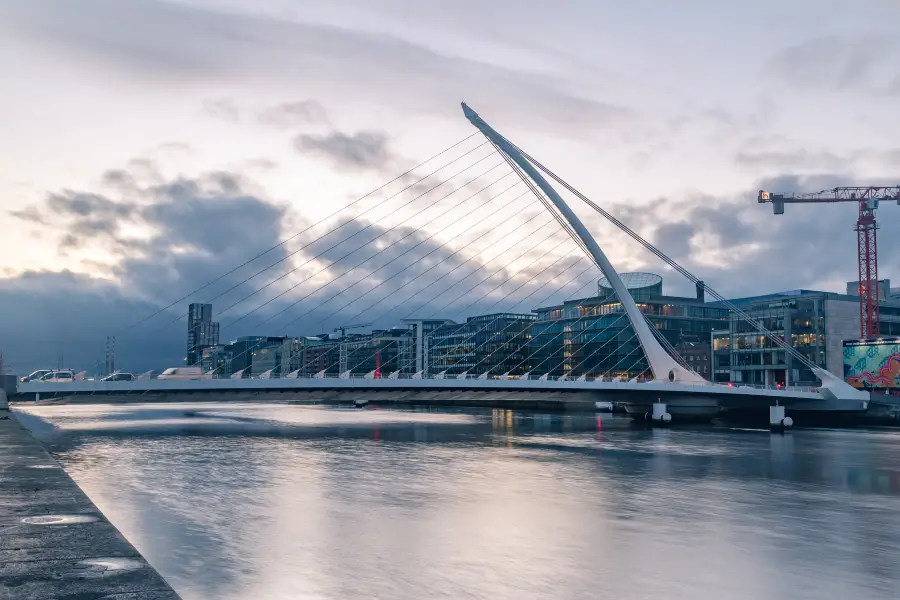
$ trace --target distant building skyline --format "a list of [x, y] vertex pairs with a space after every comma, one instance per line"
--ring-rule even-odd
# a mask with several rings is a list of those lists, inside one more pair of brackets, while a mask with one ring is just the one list
[[202, 358], [204, 349], [219, 345], [219, 323], [212, 321], [213, 305], [208, 303], [190, 303], [188, 313], [186, 353], [185, 363], [189, 366], [199, 366]]

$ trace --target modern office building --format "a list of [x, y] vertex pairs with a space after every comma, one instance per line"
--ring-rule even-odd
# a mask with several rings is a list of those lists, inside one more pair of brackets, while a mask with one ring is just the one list
[[531, 371], [528, 349], [531, 336], [531, 327], [537, 318], [534, 314], [500, 313], [471, 317], [464, 324], [446, 324], [431, 332], [428, 348], [426, 373], [433, 375], [444, 372], [448, 375], [457, 375], [465, 372], [474, 376], [486, 373], [490, 376], [510, 375], [518, 376]]
[[213, 370], [216, 376], [229, 376], [241, 370], [244, 377], [257, 376], [269, 371], [272, 377], [281, 377], [301, 368], [301, 344], [296, 338], [281, 336], [244, 336], [224, 345], [218, 345], [206, 350], [203, 355], [202, 367], [207, 371]]
[[318, 336], [309, 336], [301, 338], [301, 359], [300, 376], [311, 377], [323, 371], [329, 375], [338, 375], [339, 363], [339, 341], [331, 338], [328, 334], [322, 334]]
[[402, 319], [401, 324], [410, 330], [411, 342], [405, 349], [400, 358], [400, 364], [401, 372], [409, 374], [424, 371], [427, 366], [426, 356], [433, 331], [442, 326], [455, 324], [453, 320], [445, 319]]
[[354, 374], [366, 374], [374, 371], [380, 375], [401, 371], [401, 362], [409, 356], [409, 347], [413, 340], [413, 332], [408, 328], [394, 328], [387, 330], [374, 330], [370, 333], [364, 334], [348, 334], [339, 339], [339, 373], [349, 371]]
[[[533, 325], [530, 353], [533, 375], [606, 377], [619, 378], [643, 378], [649, 374], [649, 366], [635, 334], [615, 293], [605, 277], [598, 283], [598, 296], [568, 301], [560, 305], [535, 309], [537, 320]], [[696, 298], [664, 295], [662, 277], [651, 273], [626, 273], [621, 276], [638, 307], [665, 342], [674, 347], [688, 340], [708, 339], [713, 330], [722, 328], [728, 323], [728, 310], [704, 301], [704, 287], [699, 285]]]
[[[844, 376], [843, 353], [843, 341], [859, 338], [859, 296], [801, 289], [773, 294], [737, 299], [731, 301], [764, 327], [789, 344], [813, 363], [840, 377]], [[812, 371], [757, 331], [755, 327], [735, 314], [730, 314], [727, 325], [712, 334], [714, 381], [764, 385], [817, 385], [818, 381]], [[887, 299], [880, 302], [881, 334], [887, 336], [900, 334], [900, 302]]]
[[213, 372], [216, 377], [226, 377], [243, 370], [243, 377], [259, 376], [267, 371], [271, 371], [270, 376], [276, 378], [285, 376], [297, 370], [299, 376], [310, 377], [324, 370], [328, 375], [337, 375], [339, 367], [339, 340], [333, 339], [327, 334], [322, 335], [296, 338], [285, 336], [245, 336], [226, 344], [221, 344], [203, 349], [200, 365], [205, 372]]
[[193, 303], [189, 305], [186, 352], [185, 361], [187, 365], [200, 365], [204, 348], [209, 348], [219, 344], [219, 323], [212, 321], [212, 304]]
[[713, 379], [711, 340], [708, 336], [686, 336], [681, 338], [675, 348], [676, 352], [687, 364], [690, 368], [709, 381]]

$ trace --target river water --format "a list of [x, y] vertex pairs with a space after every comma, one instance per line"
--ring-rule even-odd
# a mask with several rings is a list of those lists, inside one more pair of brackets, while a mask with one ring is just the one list
[[483, 598], [492, 600], [569, 599], [900, 599], [900, 431], [796, 430], [785, 435], [721, 428], [638, 429], [622, 418], [496, 411], [358, 410], [282, 404], [197, 404], [30, 407], [19, 412], [24, 423], [39, 435], [94, 502], [186, 600], [234, 600]]

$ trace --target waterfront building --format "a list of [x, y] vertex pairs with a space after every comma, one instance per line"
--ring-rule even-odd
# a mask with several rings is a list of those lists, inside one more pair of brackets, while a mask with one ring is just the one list
[[[881, 279], [877, 281], [877, 297], [880, 302], [891, 298], [892, 292], [890, 279]], [[854, 296], [858, 298], [861, 285], [859, 281], [852, 281], [846, 283], [846, 295], [850, 296]]]
[[684, 335], [675, 346], [676, 351], [688, 365], [692, 369], [697, 373], [711, 381], [713, 377], [711, 344], [711, 340], [708, 336], [690, 335]]
[[217, 377], [229, 376], [239, 371], [243, 371], [243, 376], [248, 377], [271, 371], [271, 377], [281, 377], [301, 368], [302, 354], [302, 342], [296, 338], [281, 336], [243, 336], [227, 344], [222, 344], [206, 348], [202, 352], [200, 365], [205, 372], [213, 371]]
[[364, 334], [348, 334], [339, 339], [339, 372], [350, 371], [355, 374], [364, 374], [376, 371], [386, 374], [401, 370], [401, 362], [409, 356], [409, 346], [412, 345], [413, 333], [409, 328], [393, 328], [388, 330], [374, 330], [370, 333]]
[[204, 373], [213, 372], [215, 376], [219, 377], [231, 374], [232, 352], [232, 348], [230, 344], [218, 344], [214, 346], [209, 346], [202, 349], [199, 365]]
[[339, 366], [339, 341], [331, 338], [329, 334], [322, 334], [317, 336], [308, 336], [300, 338], [301, 346], [300, 376], [311, 377], [323, 371], [329, 375], [337, 375]]
[[400, 359], [400, 371], [409, 374], [425, 370], [427, 365], [426, 356], [428, 352], [428, 345], [431, 339], [431, 335], [436, 329], [445, 325], [454, 325], [454, 320], [434, 318], [430, 319], [402, 319], [401, 324], [410, 330], [411, 343], [405, 347]]
[[[531, 348], [533, 375], [606, 377], [639, 378], [649, 375], [649, 366], [634, 332], [609, 282], [604, 278], [598, 283], [598, 296], [567, 301], [562, 304], [534, 309], [538, 317], [532, 328]], [[696, 297], [667, 296], [663, 292], [663, 278], [653, 273], [626, 273], [621, 276], [639, 309], [668, 344], [674, 347], [688, 339], [708, 339], [713, 330], [722, 328], [728, 319], [728, 310], [704, 301], [704, 288], [699, 284]]]
[[187, 330], [186, 356], [185, 361], [187, 365], [200, 365], [203, 349], [219, 345], [219, 323], [212, 321], [212, 304], [190, 303], [189, 308]]
[[530, 368], [528, 353], [532, 325], [538, 318], [533, 314], [498, 313], [467, 318], [464, 324], [446, 324], [434, 330], [430, 336], [428, 347], [427, 373], [433, 375], [444, 371], [448, 375], [455, 375], [466, 372], [473, 376], [480, 375], [486, 372], [491, 376], [509, 375], [516, 376], [529, 372]]
[[[843, 341], [859, 338], [859, 296], [801, 289], [773, 294], [730, 300], [736, 305], [815, 364], [840, 377], [844, 377]], [[714, 381], [761, 385], [817, 385], [818, 381], [812, 371], [757, 331], [754, 326], [734, 314], [730, 314], [727, 325], [711, 335]], [[881, 334], [886, 336], [900, 335], [900, 301], [886, 299], [880, 302]]]

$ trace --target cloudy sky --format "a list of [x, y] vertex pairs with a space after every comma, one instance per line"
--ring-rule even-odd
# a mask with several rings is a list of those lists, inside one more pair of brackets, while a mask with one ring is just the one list
[[[756, 190], [813, 191], [838, 185], [900, 183], [900, 47], [896, 45], [897, 0], [692, 0], [684, 1], [536, 0], [256, 0], [6, 0], [0, 4], [0, 155], [0, 347], [15, 370], [58, 361], [82, 368], [102, 357], [103, 336], [116, 333], [126, 368], [165, 367], [182, 358], [186, 302], [214, 300], [224, 335], [313, 333], [355, 318], [387, 325], [411, 314], [457, 318], [496, 308], [529, 309], [571, 295], [598, 277], [540, 210], [515, 182], [476, 137], [418, 169], [413, 167], [473, 133], [458, 106], [463, 99], [502, 132], [726, 295], [739, 296], [802, 287], [839, 291], [856, 276], [854, 206], [792, 207], [780, 218], [756, 203]], [[665, 273], [669, 292], [691, 290], [596, 216], [577, 208], [619, 270], [646, 269]], [[879, 213], [880, 274], [900, 281], [900, 207], [886, 205]], [[411, 172], [341, 213], [340, 209], [412, 168]], [[271, 253], [237, 268], [282, 241]]]

